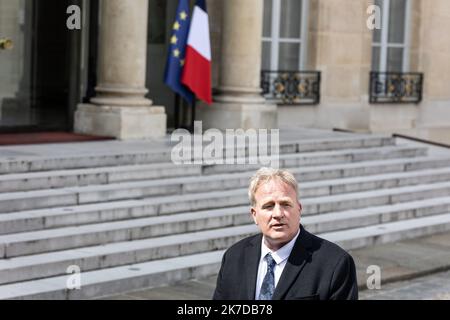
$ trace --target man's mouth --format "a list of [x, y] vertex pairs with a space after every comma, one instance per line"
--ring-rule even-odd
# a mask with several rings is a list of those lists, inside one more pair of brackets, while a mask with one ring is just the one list
[[271, 227], [274, 228], [280, 228], [286, 225], [282, 223], [274, 223], [276, 224], [272, 224]]

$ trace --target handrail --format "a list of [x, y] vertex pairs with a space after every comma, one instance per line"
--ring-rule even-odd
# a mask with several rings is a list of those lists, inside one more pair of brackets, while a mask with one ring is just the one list
[[419, 142], [433, 145], [446, 148], [450, 148], [450, 145], [444, 143], [436, 142], [429, 140], [419, 138], [408, 136], [401, 134], [394, 133], [393, 132], [392, 137], [396, 138], [395, 137], [411, 140]]
[[[415, 141], [432, 145], [446, 148], [450, 148], [450, 145], [448, 144], [437, 142], [420, 138], [418, 138], [401, 134], [396, 133], [392, 133], [391, 137], [396, 138], [401, 138]], [[331, 130], [338, 132], [355, 133], [359, 133], [357, 132], [352, 130], [339, 128], [334, 128]]]

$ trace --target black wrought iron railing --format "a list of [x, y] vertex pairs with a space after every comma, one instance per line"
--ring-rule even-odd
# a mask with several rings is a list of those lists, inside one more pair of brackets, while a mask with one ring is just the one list
[[300, 105], [305, 104], [318, 104], [320, 101], [320, 86], [321, 76], [320, 71], [275, 71], [263, 70], [261, 77], [261, 85], [265, 99], [272, 100], [278, 104]]
[[404, 73], [402, 72], [370, 72], [369, 97], [369, 103], [418, 103], [422, 101], [423, 83], [423, 73], [411, 72]]

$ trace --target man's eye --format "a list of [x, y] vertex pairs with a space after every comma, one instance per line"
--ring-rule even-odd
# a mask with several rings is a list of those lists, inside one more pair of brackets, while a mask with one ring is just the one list
[[262, 209], [268, 209], [273, 208], [273, 205], [266, 205], [262, 207], [264, 208]]

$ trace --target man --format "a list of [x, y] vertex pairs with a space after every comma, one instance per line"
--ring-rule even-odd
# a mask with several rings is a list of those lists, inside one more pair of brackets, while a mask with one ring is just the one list
[[300, 219], [302, 207], [298, 199], [298, 186], [294, 176], [287, 171], [261, 167], [251, 179], [249, 189], [252, 218], [262, 233], [244, 239], [230, 247], [224, 254], [213, 299], [229, 300], [312, 299], [331, 300], [338, 299], [358, 299], [358, 292], [355, 267], [352, 257], [337, 245], [309, 233], [300, 223]]

